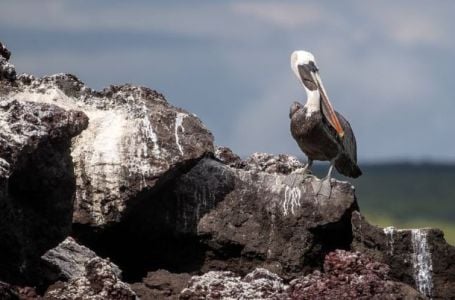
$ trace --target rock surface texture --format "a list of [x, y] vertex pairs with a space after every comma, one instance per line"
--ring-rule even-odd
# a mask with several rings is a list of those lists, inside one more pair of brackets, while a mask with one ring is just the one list
[[360, 214], [353, 187], [350, 183], [333, 180], [321, 190], [321, 180], [309, 174], [303, 174], [303, 165], [293, 156], [256, 153], [243, 160], [227, 147], [214, 147], [212, 134], [195, 115], [169, 104], [161, 94], [148, 88], [129, 85], [111, 86], [101, 91], [93, 91], [71, 74], [59, 74], [38, 78], [25, 74], [18, 75], [10, 61], [11, 53], [0, 42], [0, 299], [176, 299], [421, 299], [425, 296], [434, 299], [455, 298], [455, 250], [445, 242], [441, 231], [430, 229], [412, 230], [382, 229], [368, 224]]
[[[84, 275], [86, 271], [86, 264], [93, 258], [97, 257], [96, 253], [88, 248], [78, 244], [73, 238], [68, 237], [56, 247], [46, 252], [42, 257], [42, 259], [48, 267], [46, 276], [49, 276], [49, 281], [55, 282], [55, 281], [60, 280], [67, 281]], [[120, 277], [121, 271], [114, 263], [109, 262], [111, 269], [115, 274], [116, 276]]]
[[306, 276], [291, 281], [289, 289], [289, 295], [291, 299], [379, 299], [426, 299], [422, 295], [409, 286], [399, 282], [391, 281], [389, 275], [389, 267], [382, 263], [377, 262], [368, 257], [357, 252], [350, 252], [341, 250], [337, 250], [328, 254], [325, 259], [323, 272], [316, 271]]
[[76, 181], [75, 211], [74, 223], [102, 226], [120, 220], [127, 206], [127, 202], [139, 197], [140, 193], [153, 189], [159, 180], [164, 180], [178, 167], [183, 167], [190, 162], [198, 159], [207, 153], [213, 152], [213, 137], [197, 117], [181, 109], [171, 106], [161, 94], [147, 88], [128, 85], [112, 86], [100, 92], [94, 92], [73, 76], [66, 74], [37, 78], [22, 74], [16, 82], [17, 86], [10, 88], [7, 95], [9, 99], [23, 100], [56, 105], [66, 110], [74, 110], [83, 111], [90, 120], [88, 128], [73, 140], [72, 151]]
[[132, 300], [137, 299], [137, 297], [128, 284], [121, 281], [117, 275], [116, 272], [111, 263], [98, 257], [92, 258], [85, 265], [85, 271], [83, 275], [74, 278], [64, 283], [58, 282], [50, 287], [43, 298], [51, 300], [103, 300], [107, 299], [118, 300]]
[[0, 274], [3, 278], [16, 282], [27, 281], [40, 256], [48, 249], [53, 247], [70, 233], [75, 185], [75, 178], [73, 164], [70, 153], [71, 139], [87, 127], [88, 119], [84, 113], [76, 110], [65, 110], [55, 105], [15, 99], [0, 93], [0, 242]]
[[228, 271], [211, 271], [201, 276], [193, 276], [188, 285], [180, 294], [180, 299], [309, 299], [324, 299], [328, 300], [345, 299], [410, 299], [426, 299], [422, 295], [409, 286], [399, 282], [391, 281], [389, 277], [389, 267], [357, 252], [350, 252], [342, 250], [336, 250], [325, 257], [323, 271], [315, 271], [309, 275], [296, 278], [286, 285], [279, 276], [265, 269], [259, 268], [248, 274], [243, 279]]
[[211, 271], [201, 276], [194, 276], [189, 282], [189, 287], [184, 289], [180, 295], [180, 299], [196, 300], [197, 299], [285, 299], [289, 298], [286, 292], [287, 287], [279, 276], [265, 269], [259, 268], [246, 275], [243, 279], [229, 271]]
[[149, 272], [147, 275], [140, 283], [135, 283], [131, 285], [132, 288], [140, 299], [175, 299], [175, 300], [179, 299], [180, 292], [187, 286], [188, 282], [191, 278], [190, 274], [185, 273], [175, 274], [165, 270], [157, 270], [159, 271]]
[[0, 41], [0, 80], [14, 81], [16, 78], [16, 73], [15, 68], [9, 61], [11, 54], [11, 53]]
[[[205, 242], [209, 248], [204, 268], [208, 270], [216, 268], [233, 270], [245, 274], [258, 266], [266, 267], [288, 279], [304, 271], [319, 266], [326, 252], [338, 248], [348, 248], [351, 240], [350, 215], [357, 207], [353, 187], [348, 183], [333, 181], [331, 197], [316, 194], [320, 181], [313, 177], [306, 178], [298, 173], [291, 173], [295, 162], [292, 158], [283, 156], [277, 157], [263, 156], [263, 162], [258, 159], [259, 154], [247, 159], [244, 169], [232, 168], [208, 159], [201, 160], [193, 169], [181, 177], [175, 185], [174, 193], [183, 214], [177, 219], [184, 220], [177, 230], [196, 232]], [[197, 209], [193, 209], [195, 203], [202, 203]]]

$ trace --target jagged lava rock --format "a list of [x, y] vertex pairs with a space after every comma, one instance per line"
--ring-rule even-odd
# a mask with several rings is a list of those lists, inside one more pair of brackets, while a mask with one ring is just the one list
[[[140, 281], [150, 270], [165, 269], [175, 273], [206, 272], [210, 270], [229, 270], [244, 275], [258, 267], [264, 267], [289, 279], [321, 266], [325, 253], [337, 248], [349, 248], [352, 240], [351, 223], [351, 214], [357, 207], [353, 188], [348, 182], [332, 181], [332, 196], [315, 195], [314, 191], [319, 187], [320, 181], [313, 177], [306, 178], [300, 172], [289, 173], [294, 167], [278, 168], [264, 162], [269, 173], [243, 163], [240, 168], [231, 167], [213, 158], [207, 157], [202, 159], [188, 171], [160, 186], [148, 201], [144, 201], [133, 207], [117, 225], [84, 239], [84, 244], [103, 256], [108, 256], [123, 270], [126, 279], [133, 282]], [[274, 157], [263, 155], [265, 159], [284, 166], [294, 165], [294, 158]], [[270, 170], [283, 170], [288, 174], [276, 173]]]
[[444, 240], [442, 231], [435, 229], [397, 229], [392, 227], [382, 228], [369, 224], [359, 213], [352, 214], [353, 234], [353, 239], [352, 248], [367, 254], [382, 262], [388, 264], [391, 268], [390, 276], [396, 280], [409, 284], [414, 287], [429, 298], [436, 299], [450, 299], [455, 298], [455, 247], [451, 246]]
[[261, 153], [257, 152], [259, 153], [254, 153], [244, 161], [235, 167], [249, 171], [262, 172], [266, 172], [272, 174], [278, 173], [279, 174], [288, 174], [299, 169], [303, 168], [304, 166], [296, 157], [284, 154], [280, 154], [276, 155], [265, 153]]
[[[11, 55], [11, 53], [0, 41], [0, 82], [3, 80], [10, 81], [14, 81], [16, 78], [16, 71], [14, 65], [8, 62], [9, 59]], [[3, 85], [6, 82], [2, 82]]]
[[129, 200], [134, 199], [140, 193], [154, 188], [159, 179], [165, 180], [172, 177], [171, 172], [177, 168], [193, 162], [207, 153], [213, 153], [213, 137], [197, 117], [181, 109], [171, 106], [161, 94], [147, 88], [128, 85], [112, 86], [100, 92], [93, 91], [72, 75], [58, 74], [41, 78], [35, 78], [29, 75], [20, 75], [16, 81], [17, 85], [6, 90], [6, 96], [11, 99], [28, 100], [43, 103], [51, 103], [66, 109], [75, 109], [83, 111], [89, 118], [89, 126], [83, 133], [73, 140], [72, 151], [77, 185], [74, 223], [101, 226], [120, 220]]
[[131, 289], [129, 285], [121, 281], [111, 263], [103, 258], [95, 257], [85, 263], [85, 271], [83, 275], [69, 280], [68, 282], [58, 282], [50, 286], [45, 295], [44, 298], [50, 300], [103, 300], [107, 299], [114, 300], [131, 300], [138, 299], [136, 295]]
[[[174, 233], [197, 235], [202, 238], [209, 249], [202, 270], [225, 269], [245, 274], [258, 266], [266, 267], [283, 276], [290, 277], [299, 274], [306, 268], [311, 269], [322, 263], [323, 255], [330, 250], [349, 247], [352, 238], [350, 221], [352, 211], [357, 209], [353, 186], [346, 182], [332, 181], [332, 192], [330, 197], [322, 195], [316, 196], [314, 191], [319, 187], [320, 181], [314, 177], [305, 178], [301, 173], [290, 173], [296, 164], [292, 157], [279, 156], [272, 159], [266, 155], [262, 155], [266, 161], [275, 161], [275, 165], [268, 163], [249, 165], [248, 161], [240, 169], [227, 166], [220, 162], [208, 158], [202, 160], [188, 172], [177, 179], [161, 195], [170, 203], [174, 202], [173, 217], [166, 216], [166, 220], [172, 220]], [[266, 165], [267, 172], [257, 168], [258, 165]]]
[[188, 285], [180, 294], [180, 299], [194, 300], [199, 299], [277, 299], [288, 299], [286, 291], [287, 287], [279, 276], [265, 269], [259, 268], [246, 275], [243, 279], [231, 272], [227, 271], [211, 271], [201, 276], [196, 276], [192, 277]]
[[[58, 280], [68, 281], [74, 278], [83, 276], [86, 268], [85, 266], [88, 261], [96, 257], [97, 257], [96, 253], [84, 246], [80, 245], [71, 237], [68, 237], [56, 247], [47, 251], [42, 257], [43, 260], [47, 266], [47, 268], [42, 268], [47, 271], [41, 275], [46, 276], [50, 282], [54, 282]], [[116, 265], [111, 262], [108, 262], [111, 266], [112, 271], [119, 277], [121, 276], [121, 271]]]
[[236, 166], [241, 164], [242, 162], [241, 158], [230, 149], [231, 148], [221, 146], [217, 146], [214, 154], [215, 158], [219, 160], [225, 164], [231, 166]]
[[18, 101], [0, 93], [0, 258], [0, 278], [16, 283], [26, 283], [32, 276], [33, 270], [42, 254], [59, 243], [70, 232], [75, 185], [75, 180], [72, 161], [70, 154], [71, 138], [80, 133], [88, 125], [88, 119], [83, 112], [72, 110], [65, 110], [53, 104], [28, 102], [24, 100]]
[[[19, 300], [19, 298], [18, 294], [15, 290], [14, 287], [9, 284], [5, 283], [0, 281], [0, 299], [7, 300]], [[0, 46], [1, 48], [1, 43]]]
[[136, 293], [140, 299], [168, 299], [170, 300], [175, 299], [175, 300], [179, 299], [180, 292], [186, 287], [188, 282], [191, 278], [190, 274], [184, 273], [178, 274], [170, 272], [166, 270], [157, 270], [159, 271], [149, 272], [145, 278], [139, 283], [132, 284], [131, 287]]
[[11, 53], [1, 41], [0, 43], [0, 56], [6, 59], [7, 60], [9, 60], [11, 55]]
[[367, 256], [357, 252], [350, 252], [341, 250], [337, 250], [328, 254], [325, 258], [323, 272], [316, 271], [306, 276], [295, 279], [290, 282], [290, 286], [288, 292], [291, 299], [325, 299], [329, 300], [342, 299], [361, 299], [365, 300], [374, 299], [380, 300], [385, 299], [426, 299], [415, 290], [408, 286], [399, 282], [391, 281], [389, 277], [389, 267], [386, 265], [373, 260]]

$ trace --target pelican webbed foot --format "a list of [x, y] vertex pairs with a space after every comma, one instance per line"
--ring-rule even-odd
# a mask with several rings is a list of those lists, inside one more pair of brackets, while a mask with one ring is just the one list
[[331, 163], [328, 173], [325, 177], [320, 180], [319, 185], [315, 194], [317, 196], [322, 195], [328, 197], [326, 198], [330, 198], [332, 189], [331, 184], [331, 172], [332, 174], [334, 163], [334, 159]]

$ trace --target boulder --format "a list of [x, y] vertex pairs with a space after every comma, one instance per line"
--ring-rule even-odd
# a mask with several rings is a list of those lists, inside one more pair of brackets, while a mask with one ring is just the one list
[[233, 168], [209, 159], [202, 160], [190, 171], [182, 176], [174, 185], [173, 193], [180, 214], [176, 219], [176, 232], [195, 232], [204, 241], [208, 249], [202, 270], [225, 269], [245, 274], [257, 267], [265, 267], [288, 279], [319, 266], [327, 252], [337, 248], [348, 249], [352, 239], [350, 220], [352, 212], [358, 209], [353, 186], [347, 182], [331, 181], [332, 189], [330, 195], [315, 194], [321, 183], [319, 179], [296, 172], [290, 173], [301, 165], [291, 157], [281, 156], [273, 157], [262, 155], [265, 159], [260, 161], [257, 154], [247, 160], [242, 168]]
[[[68, 237], [56, 247], [47, 251], [42, 257], [45, 267], [42, 269], [47, 271], [42, 273], [42, 276], [46, 276], [49, 282], [54, 282], [58, 280], [66, 281], [83, 276], [86, 270], [86, 263], [97, 256], [95, 252], [84, 246], [80, 245], [71, 237]], [[118, 278], [121, 276], [121, 271], [116, 265], [111, 262], [106, 262], [110, 264], [112, 270]]]
[[110, 262], [96, 256], [85, 263], [85, 271], [83, 275], [71, 279], [67, 282], [58, 282], [50, 286], [45, 295], [44, 298], [50, 300], [102, 300], [106, 299], [115, 300], [131, 300], [138, 299], [136, 295], [127, 284], [120, 280]]
[[66, 110], [51, 104], [31, 102], [24, 100], [16, 100], [0, 93], [0, 256], [0, 278], [15, 283], [25, 283], [35, 277], [33, 273], [41, 255], [64, 239], [70, 233], [75, 189], [75, 179], [73, 165], [70, 153], [71, 139], [87, 127], [88, 119], [83, 112], [75, 110]]
[[353, 237], [352, 248], [367, 254], [376, 259], [387, 264], [391, 267], [391, 277], [395, 280], [403, 282], [412, 286], [423, 294], [432, 299], [448, 299], [455, 298], [455, 248], [447, 243], [443, 237], [443, 232], [437, 229], [397, 229], [392, 227], [382, 228], [369, 224], [362, 215], [356, 212], [352, 215], [353, 233]]
[[196, 116], [184, 110], [170, 105], [161, 94], [148, 88], [129, 85], [111, 86], [101, 91], [94, 91], [87, 87], [73, 75], [61, 74], [39, 78], [24, 74], [16, 79], [16, 85], [3, 91], [5, 97], [18, 100], [25, 100], [56, 105], [64, 109], [83, 111], [89, 118], [88, 128], [79, 136], [73, 140], [71, 154], [73, 158], [76, 184], [74, 223], [100, 227], [120, 221], [129, 204], [147, 197], [157, 184], [170, 179], [182, 169], [188, 168], [204, 155], [214, 152], [213, 137]]

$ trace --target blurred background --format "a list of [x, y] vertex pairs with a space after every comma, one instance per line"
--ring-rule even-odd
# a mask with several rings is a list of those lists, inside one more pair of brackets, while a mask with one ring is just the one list
[[[427, 1], [345, 1], [341, 2], [297, 1], [74, 1], [65, 0], [20, 1], [2, 1], [0, 12], [0, 39], [14, 53], [11, 60], [19, 73], [28, 72], [38, 76], [62, 72], [73, 73], [92, 88], [100, 89], [110, 84], [131, 83], [148, 86], [163, 93], [170, 102], [197, 114], [214, 133], [217, 145], [225, 145], [244, 157], [254, 152], [289, 153], [306, 160], [290, 135], [288, 113], [290, 104], [296, 100], [304, 102], [307, 96], [290, 69], [289, 55], [294, 49], [305, 49], [314, 53], [326, 88], [333, 104], [351, 123], [357, 137], [359, 161], [365, 175], [353, 182], [357, 188], [359, 205], [370, 221], [381, 226], [414, 227], [434, 226], [444, 230], [449, 241], [455, 245], [455, 137], [453, 123], [455, 112], [453, 89], [455, 74], [455, 41], [453, 37], [455, 2], [442, 0], [435, 3]], [[317, 165], [317, 172], [325, 173], [328, 165]]]

